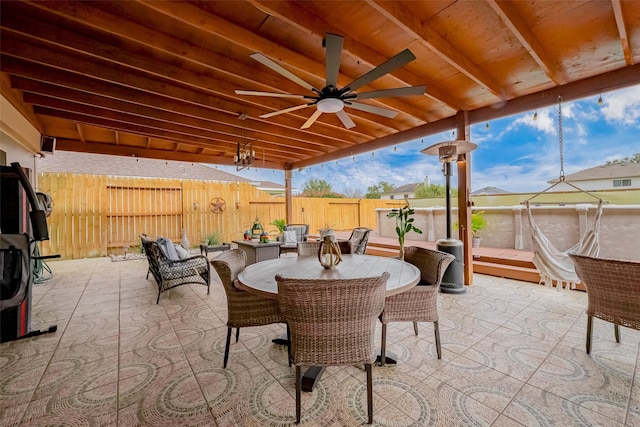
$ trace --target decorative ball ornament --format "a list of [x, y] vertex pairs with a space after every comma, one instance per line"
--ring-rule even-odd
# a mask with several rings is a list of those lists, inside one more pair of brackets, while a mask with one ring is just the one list
[[217, 214], [223, 213], [226, 207], [226, 203], [223, 198], [218, 197], [214, 197], [209, 203], [209, 208], [212, 213]]
[[318, 252], [318, 258], [322, 266], [326, 269], [331, 269], [338, 265], [342, 261], [340, 248], [333, 235], [327, 235], [322, 239]]

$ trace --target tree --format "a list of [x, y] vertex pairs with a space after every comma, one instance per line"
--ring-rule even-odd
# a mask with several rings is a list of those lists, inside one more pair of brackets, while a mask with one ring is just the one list
[[330, 184], [326, 181], [321, 179], [311, 179], [305, 183], [303, 190], [300, 196], [305, 197], [328, 198], [340, 198], [345, 197], [340, 194], [333, 191]]
[[[446, 186], [441, 184], [431, 184], [428, 186], [423, 185], [425, 184], [420, 184], [415, 191], [415, 197], [424, 199], [425, 198], [433, 198], [446, 197]], [[457, 197], [457, 189], [452, 187], [451, 192], [451, 197]]]
[[606, 161], [606, 165], [618, 164], [639, 163], [640, 163], [640, 153], [636, 153], [631, 157], [626, 157], [622, 159], [617, 159], [610, 161]]
[[347, 188], [344, 192], [344, 196], [348, 198], [358, 198], [358, 199], [363, 197], [363, 193], [362, 190], [358, 189]]
[[391, 191], [395, 188], [395, 185], [389, 183], [385, 181], [381, 181], [376, 185], [368, 187], [364, 198], [371, 199], [380, 199], [382, 194]]

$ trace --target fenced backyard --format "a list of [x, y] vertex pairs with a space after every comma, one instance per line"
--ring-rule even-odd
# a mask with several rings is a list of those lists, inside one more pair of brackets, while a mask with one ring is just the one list
[[[267, 231], [276, 231], [276, 227], [268, 225], [275, 219], [285, 218], [285, 197], [272, 196], [245, 182], [220, 182], [192, 180], [122, 177], [57, 173], [43, 173], [38, 175], [38, 190], [50, 194], [54, 202], [54, 209], [48, 220], [51, 239], [40, 244], [43, 254], [60, 254], [63, 259], [72, 259], [103, 256], [113, 253], [122, 254], [125, 247], [134, 252], [140, 245], [139, 233], [144, 233], [152, 237], [164, 236], [178, 243], [181, 239], [181, 229], [185, 230], [192, 247], [196, 246], [206, 237], [216, 234], [224, 242], [241, 239], [244, 231], [250, 228], [257, 216]], [[312, 234], [327, 224], [337, 230], [346, 230], [358, 227], [377, 228], [376, 208], [390, 208], [402, 205], [405, 201], [357, 199], [327, 199], [294, 197], [292, 203], [292, 216], [290, 223], [308, 223]], [[218, 213], [211, 212], [210, 203], [216, 199], [224, 200], [224, 209]]]
[[[145, 233], [151, 237], [164, 236], [176, 242], [181, 241], [181, 230], [185, 229], [191, 246], [197, 246], [206, 237], [216, 234], [224, 242], [241, 239], [243, 234], [258, 216], [266, 230], [275, 232], [276, 227], [268, 225], [275, 219], [285, 218], [285, 197], [272, 196], [245, 182], [220, 182], [178, 179], [138, 178], [57, 173], [43, 173], [38, 176], [38, 190], [49, 193], [54, 201], [54, 209], [48, 220], [51, 240], [40, 243], [42, 254], [60, 254], [63, 260], [104, 256], [111, 254], [121, 255], [127, 246], [130, 253], [140, 249], [139, 233]], [[336, 199], [292, 197], [292, 222], [309, 224], [312, 235], [327, 224], [338, 231], [369, 226], [381, 237], [395, 237], [395, 224], [385, 216], [390, 209], [406, 204], [404, 200]], [[475, 210], [484, 210], [488, 225], [482, 233], [484, 247], [532, 250], [530, 232], [525, 213], [518, 204], [518, 200], [525, 200], [529, 195], [521, 194], [496, 199], [506, 204], [499, 206], [487, 206], [495, 202], [496, 196], [474, 196]], [[640, 259], [640, 205], [606, 205], [601, 230], [602, 257]], [[534, 207], [537, 222], [557, 247], [565, 249], [575, 243], [593, 217], [594, 209], [577, 209], [575, 205]], [[414, 240], [435, 241], [445, 236], [445, 210], [441, 199], [411, 200], [412, 206], [426, 206], [416, 208], [415, 221], [424, 234], [408, 236]], [[614, 202], [623, 196], [629, 198], [629, 192], [602, 192], [601, 197]], [[210, 203], [219, 198], [225, 201], [224, 211], [218, 213], [211, 212]], [[572, 195], [554, 195], [564, 200]], [[455, 222], [457, 214], [455, 208], [452, 213]]]

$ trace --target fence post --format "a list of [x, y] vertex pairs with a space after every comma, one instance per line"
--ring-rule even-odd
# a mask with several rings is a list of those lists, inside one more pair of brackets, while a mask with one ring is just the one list
[[514, 248], [520, 250], [524, 248], [523, 237], [522, 215], [522, 211], [524, 207], [521, 205], [516, 205], [511, 208], [514, 214], [514, 236], [515, 234]]

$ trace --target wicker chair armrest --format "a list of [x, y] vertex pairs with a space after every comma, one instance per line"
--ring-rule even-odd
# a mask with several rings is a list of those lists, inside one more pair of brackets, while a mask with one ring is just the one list
[[406, 321], [411, 320], [428, 322], [438, 320], [437, 307], [437, 298], [439, 290], [439, 286], [417, 286], [417, 287], [385, 299], [385, 308], [383, 312], [380, 316], [380, 320], [384, 323], [388, 323], [398, 321]]

